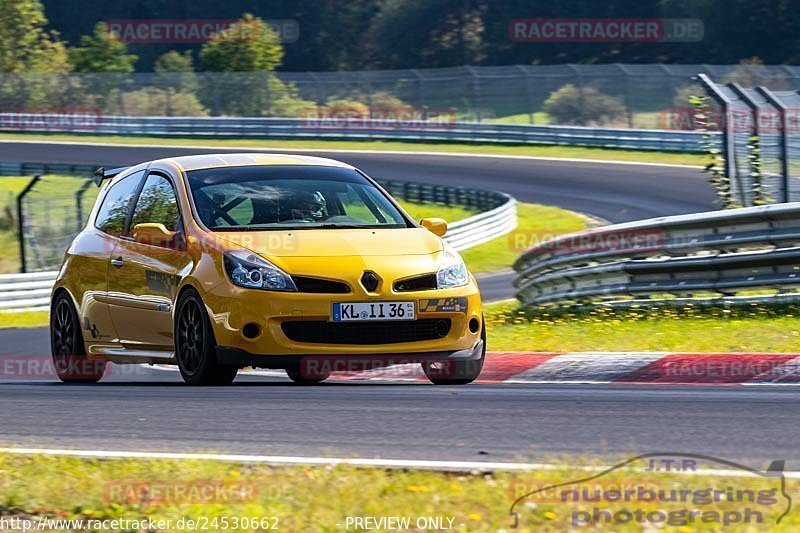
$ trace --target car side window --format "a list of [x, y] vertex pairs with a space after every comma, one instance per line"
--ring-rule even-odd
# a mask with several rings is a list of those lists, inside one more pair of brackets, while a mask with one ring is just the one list
[[178, 231], [180, 227], [180, 216], [175, 193], [172, 184], [166, 177], [156, 174], [150, 174], [147, 179], [137, 201], [134, 211], [131, 224], [132, 228], [141, 223], [159, 223], [164, 225], [168, 231]]
[[106, 194], [95, 221], [95, 227], [104, 232], [116, 236], [121, 235], [125, 229], [125, 225], [130, 208], [130, 204], [144, 174], [144, 170], [125, 177], [110, 187]]

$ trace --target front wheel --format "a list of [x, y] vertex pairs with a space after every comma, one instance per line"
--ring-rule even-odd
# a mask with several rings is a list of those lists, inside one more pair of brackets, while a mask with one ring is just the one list
[[188, 385], [230, 385], [234, 380], [238, 371], [237, 367], [219, 365], [216, 356], [216, 344], [209, 320], [202, 300], [198, 294], [192, 290], [188, 290], [180, 297], [175, 316], [175, 344], [176, 356], [181, 376]]
[[458, 361], [439, 361], [422, 363], [421, 366], [427, 378], [435, 385], [463, 385], [471, 383], [478, 378], [482, 370], [484, 364], [486, 351], [486, 330], [484, 324], [481, 331], [482, 349], [480, 358], [474, 360]]
[[289, 378], [295, 383], [304, 385], [320, 383], [330, 377], [331, 372], [315, 372], [313, 373], [302, 371], [300, 367], [290, 367], [285, 370]]

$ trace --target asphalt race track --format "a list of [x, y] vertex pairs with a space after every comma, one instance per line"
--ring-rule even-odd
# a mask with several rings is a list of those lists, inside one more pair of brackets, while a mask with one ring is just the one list
[[[800, 470], [800, 437], [797, 415], [800, 399], [796, 387], [719, 387], [474, 384], [462, 387], [437, 387], [427, 384], [401, 383], [330, 383], [309, 387], [295, 386], [285, 378], [240, 376], [231, 388], [191, 388], [183, 385], [177, 372], [139, 366], [113, 367], [108, 377], [96, 385], [64, 385], [53, 381], [7, 381], [0, 384], [0, 425], [3, 429], [0, 446], [50, 447], [115, 450], [240, 453], [244, 454], [475, 461], [543, 461], [559, 455], [589, 453], [611, 458], [660, 451], [701, 453], [744, 462], [760, 469], [773, 459], [787, 459], [787, 470]], [[3, 331], [0, 355], [49, 354], [46, 329]]]
[[[64, 385], [51, 381], [12, 380], [0, 384], [0, 427], [4, 427], [0, 445], [14, 446], [163, 451], [210, 451], [275, 455], [318, 455], [482, 461], [543, 460], [567, 454], [614, 456], [663, 451], [710, 454], [762, 468], [773, 459], [788, 459], [787, 469], [800, 470], [799, 426], [796, 422], [800, 399], [795, 387], [719, 387], [475, 384], [463, 387], [441, 387], [412, 383], [332, 383], [300, 388], [279, 377], [243, 376], [229, 388], [191, 388], [182, 385], [177, 372], [138, 366], [136, 372], [116, 371], [97, 386]], [[326, 155], [352, 163], [379, 179], [403, 179], [498, 189], [523, 200], [557, 205], [599, 216], [614, 222], [711, 209], [713, 196], [700, 172], [687, 168], [447, 156], [331, 153]], [[167, 147], [144, 148], [0, 143], [0, 161], [27, 161], [126, 164], [172, 155], [210, 151]], [[50, 353], [46, 329], [0, 331], [0, 356], [42, 355]], [[508, 294], [507, 277], [496, 276], [483, 287], [496, 295]]]

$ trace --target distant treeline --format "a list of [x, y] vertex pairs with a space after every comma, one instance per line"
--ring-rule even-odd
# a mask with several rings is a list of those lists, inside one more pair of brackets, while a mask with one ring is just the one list
[[[193, 0], [189, 1], [139, 0], [112, 3], [107, 0], [43, 0], [50, 28], [59, 32], [62, 39], [75, 44], [82, 35], [90, 34], [97, 21], [128, 19], [235, 19], [248, 12], [263, 19], [294, 19], [300, 25], [298, 41], [284, 44], [285, 55], [279, 70], [302, 71], [443, 67], [468, 64], [487, 65], [581, 63], [650, 63], [654, 62], [731, 64], [756, 57], [768, 64], [794, 64], [800, 61], [800, 0], [266, 0]], [[509, 38], [508, 25], [512, 19], [537, 17], [558, 18], [696, 18], [703, 21], [706, 35], [701, 43], [516, 43]], [[127, 50], [137, 56], [136, 71], [152, 71], [157, 58], [169, 50], [199, 52], [200, 44], [130, 44]]]

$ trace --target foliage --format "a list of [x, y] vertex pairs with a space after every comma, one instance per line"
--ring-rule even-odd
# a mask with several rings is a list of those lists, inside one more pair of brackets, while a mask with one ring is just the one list
[[[202, 70], [214, 72], [239, 72], [262, 71], [270, 72], [280, 65], [283, 55], [283, 50], [278, 37], [262, 19], [254, 17], [250, 14], [245, 14], [240, 21], [230, 26], [228, 34], [224, 33], [216, 36], [202, 46], [200, 56]], [[242, 38], [232, 38], [227, 35], [242, 35]]]
[[126, 44], [117, 39], [108, 29], [107, 25], [101, 21], [95, 25], [92, 36], [81, 36], [80, 45], [69, 49], [69, 56], [76, 72], [91, 73], [133, 73], [137, 55], [127, 54]]
[[747, 148], [750, 167], [749, 175], [750, 179], [750, 184], [753, 200], [753, 205], [762, 205], [770, 203], [774, 201], [770, 196], [764, 186], [764, 177], [762, 167], [762, 154], [760, 140], [757, 135], [753, 135], [748, 138]]
[[195, 92], [198, 88], [198, 84], [196, 76], [194, 72], [194, 65], [191, 51], [186, 51], [182, 54], [174, 50], [164, 54], [157, 59], [155, 64], [154, 71], [159, 74], [157, 78], [161, 87], [170, 88], [177, 92]]
[[697, 84], [690, 84], [677, 88], [675, 91], [675, 95], [673, 99], [673, 104], [675, 108], [681, 110], [691, 106], [691, 99], [696, 96], [705, 94], [704, 88]]
[[173, 89], [162, 89], [151, 87], [120, 93], [117, 98], [110, 99], [105, 109], [106, 113], [114, 115], [145, 116], [207, 116], [207, 111], [194, 94], [190, 92], [178, 92]]
[[478, 63], [485, 58], [484, 41], [486, 34], [485, 14], [488, 8], [485, 1], [441, 0], [435, 3], [425, 0], [387, 0], [381, 3], [380, 8], [371, 22], [363, 43], [368, 57], [373, 64], [379, 64], [383, 68], [407, 68], [419, 65], [434, 67]]
[[571, 84], [567, 84], [550, 94], [544, 104], [543, 109], [556, 123], [578, 125], [597, 125], [604, 124], [623, 117], [625, 108], [621, 102], [615, 98], [605, 94], [592, 87], [587, 87], [580, 89]]
[[[264, 21], [246, 13], [240, 21], [230, 27], [228, 35], [220, 34], [202, 46], [200, 53], [201, 68], [206, 71], [236, 73], [224, 77], [214, 76], [204, 77], [200, 93], [200, 100], [212, 110], [213, 114], [241, 116], [295, 116], [305, 108], [314, 106], [313, 102], [300, 99], [294, 85], [284, 83], [271, 73], [280, 63], [283, 56], [283, 49], [277, 36]], [[242, 35], [246, 38], [230, 38], [229, 35]], [[232, 94], [237, 94], [238, 98], [228, 98]]]
[[365, 104], [359, 101], [342, 99], [330, 99], [325, 103], [324, 110], [332, 115], [341, 116], [361, 116], [369, 114], [370, 108]]
[[52, 108], [61, 104], [66, 96], [66, 89], [58, 78], [41, 74], [61, 74], [69, 72], [71, 68], [64, 43], [60, 42], [56, 33], [46, 31], [47, 20], [40, 0], [1, 0], [0, 5], [0, 74], [0, 104], [4, 109], [19, 110], [27, 108]]

